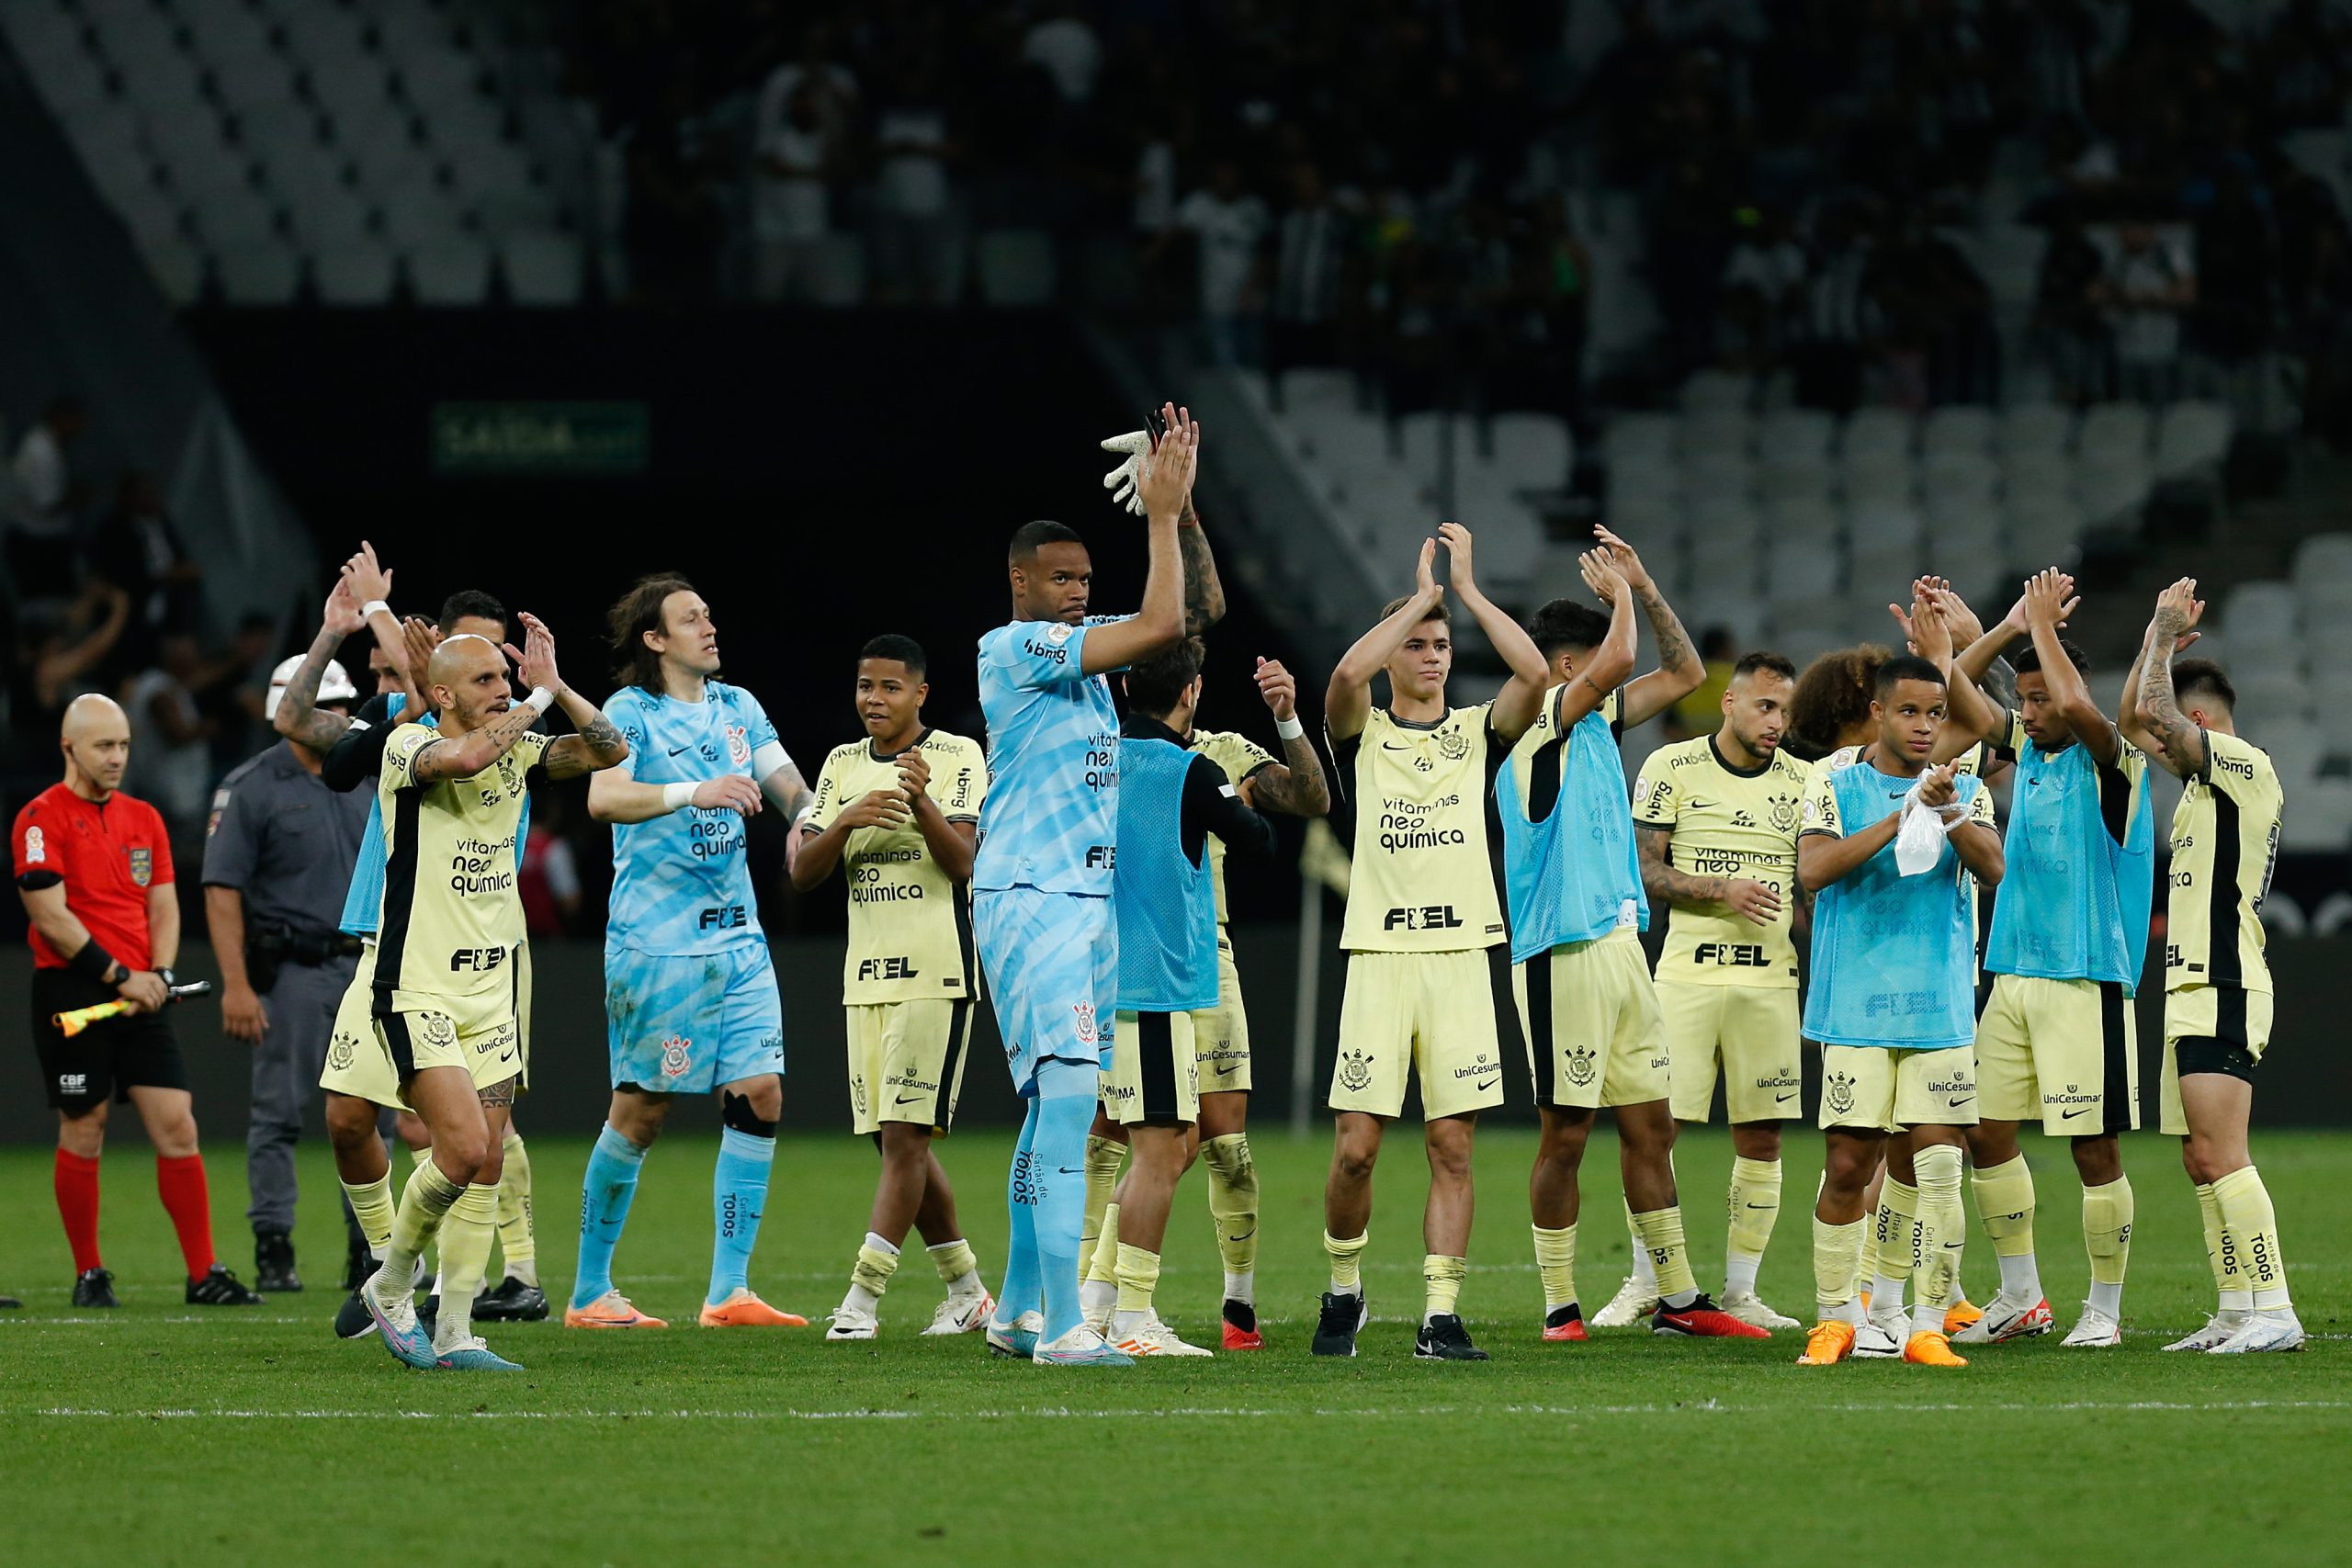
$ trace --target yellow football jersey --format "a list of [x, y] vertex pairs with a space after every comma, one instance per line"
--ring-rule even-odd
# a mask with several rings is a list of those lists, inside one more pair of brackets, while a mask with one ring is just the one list
[[[1194, 729], [1188, 750], [1210, 758], [1235, 785], [1280, 761], [1277, 757], [1246, 737], [1235, 732], [1217, 732]], [[1226, 844], [1213, 833], [1207, 837], [1207, 852], [1217, 922], [1222, 926], [1229, 919], [1225, 875]]]
[[1732, 768], [1711, 735], [1661, 748], [1647, 759], [1632, 793], [1635, 828], [1669, 830], [1668, 862], [1674, 869], [1699, 876], [1752, 879], [1773, 888], [1782, 902], [1771, 924], [1760, 926], [1724, 906], [1705, 911], [1672, 906], [1657, 972], [1658, 980], [1794, 988], [1799, 979], [1792, 928], [1796, 900], [1796, 840], [1812, 773], [1810, 765], [1781, 750], [1752, 772]]
[[1385, 708], [1373, 707], [1361, 733], [1334, 745], [1340, 776], [1347, 783], [1353, 826], [1352, 872], [1341, 941], [1351, 952], [1449, 952], [1485, 948], [1505, 941], [1506, 930], [1489, 854], [1487, 794], [1501, 757], [1489, 726], [1491, 705], [1453, 708], [1441, 719], [1426, 724], [1396, 719]]
[[2272, 988], [2259, 914], [2275, 866], [2283, 814], [2283, 787], [2267, 753], [2241, 738], [2205, 731], [2209, 765], [2204, 777], [2188, 779], [2173, 818], [2167, 910], [2166, 990], [2202, 986], [2269, 993]]
[[387, 859], [375, 970], [377, 989], [458, 997], [516, 984], [514, 952], [526, 939], [527, 925], [516, 884], [517, 836], [530, 776], [554, 740], [546, 735], [526, 731], [496, 762], [471, 777], [417, 785], [413, 772], [424, 750], [446, 739], [435, 727], [403, 722], [388, 738], [379, 776], [378, 795]]
[[[896, 829], [871, 827], [852, 829], [842, 849], [842, 866], [849, 884], [849, 938], [843, 970], [843, 1000], [848, 1005], [870, 1005], [972, 995], [974, 969], [968, 885], [954, 882], [935, 862], [920, 829], [910, 819]], [[984, 749], [976, 740], [929, 728], [914, 743], [931, 767], [927, 793], [949, 822], [977, 822], [989, 784]], [[877, 757], [869, 739], [834, 748], [818, 775], [807, 832], [822, 831], [849, 805], [871, 791], [898, 788], [898, 754]]]

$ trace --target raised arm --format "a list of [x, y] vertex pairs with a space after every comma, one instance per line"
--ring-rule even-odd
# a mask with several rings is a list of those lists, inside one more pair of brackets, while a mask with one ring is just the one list
[[1090, 676], [1143, 662], [1180, 640], [1186, 633], [1188, 577], [1179, 534], [1196, 468], [1200, 432], [1185, 412], [1166, 404], [1167, 433], [1159, 445], [1141, 487], [1147, 508], [1149, 561], [1141, 606], [1134, 618], [1091, 627], [1084, 639], [1080, 658], [1080, 672]]
[[1361, 733], [1371, 709], [1370, 684], [1411, 633], [1442, 602], [1443, 591], [1434, 581], [1435, 539], [1424, 539], [1418, 559], [1416, 592], [1359, 638], [1336, 665], [1326, 690], [1326, 729], [1336, 741]]
[[346, 716], [318, 708], [315, 705], [326, 666], [345, 641], [367, 624], [353, 592], [350, 576], [340, 575], [325, 604], [320, 628], [279, 701], [271, 723], [277, 733], [322, 753], [331, 750], [347, 731], [351, 722]]
[[1494, 729], [1505, 741], [1515, 740], [1533, 724], [1549, 686], [1549, 665], [1522, 626], [1485, 596], [1475, 581], [1472, 534], [1462, 524], [1450, 522], [1440, 525], [1439, 538], [1450, 553], [1450, 585], [1513, 673], [1495, 698], [1490, 716]]
[[509, 644], [505, 650], [534, 694], [548, 692], [575, 727], [578, 733], [559, 738], [547, 749], [540, 764], [549, 779], [560, 780], [611, 769], [625, 761], [630, 754], [627, 739], [596, 705], [564, 683], [559, 673], [552, 634], [538, 618], [526, 612], [518, 616], [526, 629], [526, 644], [520, 651]]
[[1199, 635], [1223, 618], [1227, 607], [1212, 551], [1188, 491], [1179, 517], [1177, 535], [1182, 570], [1185, 632], [1187, 636]]
[[1606, 527], [1596, 526], [1593, 532], [1633, 592], [1634, 598], [1651, 628], [1658, 649], [1659, 668], [1629, 682], [1621, 698], [1620, 727], [1627, 729], [1645, 722], [1676, 704], [1705, 682], [1705, 667], [1687, 633], [1633, 547]]
[[1589, 652], [1584, 668], [1558, 692], [1556, 723], [1561, 735], [1601, 705], [1610, 693], [1623, 684], [1633, 670], [1637, 646], [1633, 616], [1634, 592], [1608, 550], [1596, 548], [1578, 557], [1583, 579], [1611, 613], [1610, 628], [1600, 646]]
[[2065, 653], [2059, 632], [2068, 604], [2073, 580], [2053, 567], [2036, 575], [2025, 587], [2026, 619], [2041, 673], [2058, 714], [2099, 765], [2113, 765], [2121, 741], [2116, 728], [2099, 709], [2084, 677]]
[[1295, 679], [1282, 663], [1261, 657], [1254, 675], [1261, 694], [1282, 731], [1283, 761], [1265, 767], [1244, 783], [1247, 804], [1258, 811], [1312, 818], [1328, 815], [1330, 806], [1329, 788], [1317, 750], [1296, 716]]
[[2202, 728], [2179, 712], [2170, 670], [2175, 650], [2194, 627], [2204, 607], [2195, 597], [2196, 580], [2184, 578], [2164, 590], [2144, 637], [2136, 715], [2139, 728], [2154, 744], [2149, 750], [2170, 771], [2183, 779], [2206, 777], [2211, 762]]

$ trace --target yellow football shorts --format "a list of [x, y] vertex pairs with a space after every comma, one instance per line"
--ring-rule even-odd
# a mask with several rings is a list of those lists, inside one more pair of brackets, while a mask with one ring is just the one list
[[1870, 1046], [1823, 1045], [1823, 1086], [1817, 1123], [1823, 1128], [1877, 1129], [1890, 1132], [1915, 1125], [1969, 1126], [1978, 1122], [1977, 1091], [1972, 1046], [1926, 1050]]
[[1796, 988], [1657, 981], [1655, 989], [1664, 1022], [1669, 1066], [1671, 1111], [1677, 1120], [1702, 1123], [1710, 1121], [1718, 1074], [1724, 1081], [1727, 1120], [1736, 1124], [1802, 1117], [1802, 1070], [1799, 999]]
[[1351, 952], [1341, 1010], [1339, 1049], [1329, 1101], [1332, 1110], [1393, 1117], [1402, 1112], [1408, 1075], [1418, 1070], [1424, 1118], [1434, 1120], [1491, 1109], [1503, 1104], [1502, 1067], [1487, 949], [1438, 953]]
[[872, 1135], [885, 1122], [925, 1125], [943, 1134], [948, 1131], [957, 1103], [970, 1035], [972, 1006], [970, 999], [940, 998], [846, 1007], [846, 1043], [854, 1134]]
[[1538, 1104], [1567, 1108], [1613, 1107], [1668, 1100], [1671, 1087], [1665, 1022], [1639, 938], [1630, 928], [1589, 942], [1566, 944], [1513, 967], [1512, 983]]
[[1229, 936], [1222, 928], [1218, 933], [1218, 1000], [1215, 1007], [1192, 1012], [1201, 1090], [1204, 1093], [1247, 1091], [1252, 1089], [1250, 1044], [1246, 1011]]
[[522, 1032], [516, 1011], [520, 969], [512, 983], [458, 997], [412, 990], [380, 992], [373, 986], [375, 948], [371, 942], [364, 953], [338, 1010], [321, 1080], [322, 1089], [399, 1109], [410, 1109], [401, 1087], [414, 1071], [454, 1066], [467, 1070], [478, 1090], [521, 1079], [524, 1065]]
[[2257, 1065], [2267, 1047], [2273, 1022], [2272, 993], [2190, 985], [2166, 994], [2164, 1020], [2165, 1047], [2160, 1092], [2160, 1132], [2165, 1135], [2185, 1136], [2189, 1131], [2180, 1100], [2177, 1048], [2182, 1040], [2206, 1038], [2242, 1047]]
[[2076, 1137], [2132, 1130], [2139, 1126], [2137, 1043], [2133, 1005], [2118, 983], [1996, 975], [1976, 1030], [1975, 1058], [1981, 1117], [2000, 1122], [2040, 1122], [2046, 1135]]
[[1199, 1076], [1193, 1012], [1120, 1012], [1116, 1016], [1111, 1067], [1100, 1076], [1101, 1102], [1106, 1115], [1120, 1125], [1191, 1123], [1198, 1122]]

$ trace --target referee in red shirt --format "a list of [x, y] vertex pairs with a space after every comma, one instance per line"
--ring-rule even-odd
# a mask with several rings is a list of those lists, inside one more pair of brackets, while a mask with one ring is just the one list
[[[165, 825], [155, 808], [118, 790], [129, 761], [130, 730], [121, 707], [104, 695], [84, 694], [68, 705], [62, 728], [64, 780], [34, 798], [17, 818], [11, 840], [17, 886], [30, 918], [36, 967], [30, 1000], [46, 1095], [61, 1117], [54, 1191], [77, 1270], [72, 1301], [77, 1308], [118, 1305], [98, 1247], [99, 1160], [111, 1097], [135, 1105], [156, 1152], [158, 1190], [184, 1251], [187, 1304], [251, 1305], [263, 1300], [217, 1262], [210, 1233], [208, 1186], [184, 1064], [164, 1014], [181, 933]], [[52, 1014], [120, 998], [130, 1009], [67, 1040], [51, 1021]]]

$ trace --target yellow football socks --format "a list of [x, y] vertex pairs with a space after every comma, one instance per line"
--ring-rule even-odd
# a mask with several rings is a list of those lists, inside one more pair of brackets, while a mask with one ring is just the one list
[[387, 1284], [380, 1293], [395, 1302], [408, 1293], [414, 1263], [442, 1227], [445, 1219], [466, 1188], [451, 1179], [428, 1159], [416, 1168], [404, 1188], [393, 1219], [381, 1274]]
[[1122, 1314], [1149, 1314], [1160, 1270], [1160, 1255], [1131, 1245], [1120, 1244], [1116, 1247], [1117, 1311]]
[[502, 1168], [495, 1221], [496, 1231], [504, 1273], [535, 1287], [538, 1282], [536, 1271], [536, 1248], [533, 1220], [531, 1168], [524, 1139], [509, 1126], [502, 1142]]
[[[853, 1286], [876, 1301], [885, 1294], [900, 1260], [900, 1250], [876, 1233], [869, 1232], [860, 1247], [853, 1270]], [[873, 1303], [859, 1301], [853, 1295], [853, 1301], [870, 1311]]]
[[1963, 1156], [1961, 1146], [1951, 1145], [1932, 1145], [1916, 1150], [1913, 1158], [1917, 1193], [1916, 1264], [1913, 1273], [1914, 1332], [1942, 1333], [1945, 1310], [1950, 1305], [1965, 1219], [1962, 1193]]
[[442, 1262], [441, 1298], [434, 1337], [434, 1348], [442, 1354], [463, 1345], [471, 1337], [470, 1317], [472, 1303], [485, 1285], [485, 1273], [495, 1229], [499, 1190], [496, 1184], [469, 1184], [447, 1211], [439, 1232]]
[[1816, 1280], [1816, 1299], [1820, 1320], [1860, 1321], [1855, 1297], [1864, 1232], [1870, 1227], [1867, 1219], [1835, 1224], [1821, 1220], [1816, 1214], [1814, 1220], [1814, 1264]]
[[1466, 1271], [1466, 1258], [1430, 1253], [1424, 1259], [1425, 1303], [1424, 1325], [1436, 1316], [1456, 1314], [1459, 1292]]
[[1727, 1196], [1728, 1224], [1725, 1281], [1725, 1295], [1754, 1294], [1759, 1263], [1774, 1229], [1781, 1202], [1782, 1177], [1781, 1163], [1735, 1156]]
[[1079, 1257], [1083, 1262], [1091, 1258], [1099, 1240], [1103, 1213], [1114, 1194], [1119, 1170], [1127, 1148], [1122, 1142], [1089, 1134], [1084, 1159], [1085, 1194]]
[[1208, 1206], [1216, 1225], [1217, 1245], [1228, 1280], [1227, 1297], [1236, 1299], [1231, 1282], [1252, 1275], [1257, 1253], [1260, 1188], [1246, 1134], [1231, 1134], [1203, 1141], [1202, 1157], [1208, 1169]]
[[1992, 1242], [2001, 1271], [2003, 1295], [2026, 1306], [2043, 1299], [2034, 1251], [2035, 1188], [2025, 1160], [2021, 1154], [1998, 1166], [1975, 1171], [1972, 1183], [1984, 1230]]
[[1920, 1226], [1918, 1189], [1889, 1175], [1883, 1182], [1879, 1207], [1869, 1222], [1873, 1270], [1870, 1282], [1872, 1313], [1901, 1305], [1905, 1281], [1912, 1276], [1917, 1265]]
[[1668, 1206], [1630, 1215], [1644, 1251], [1647, 1255], [1661, 1300], [1675, 1307], [1687, 1306], [1698, 1292], [1695, 1279], [1688, 1259], [1683, 1224], [1679, 1205]]
[[931, 1247], [927, 1249], [941, 1280], [951, 1285], [977, 1273], [978, 1268], [977, 1257], [967, 1239], [959, 1238]]
[[[344, 1190], [370, 1251], [379, 1261], [390, 1241], [395, 1210], [388, 1170], [386, 1175], [363, 1185], [343, 1184]], [[2218, 1228], [2218, 1210], [2215, 1224]]]
[[1119, 1205], [1114, 1202], [1106, 1205], [1102, 1217], [1099, 1235], [1091, 1252], [1081, 1254], [1085, 1260], [1081, 1277], [1083, 1281], [1116, 1285], [1117, 1276]]
[[1337, 1294], [1362, 1294], [1359, 1269], [1360, 1257], [1368, 1240], [1368, 1232], [1348, 1240], [1333, 1236], [1327, 1230], [1322, 1242], [1329, 1259], [1330, 1292]]
[[2202, 1221], [2210, 1265], [2216, 1287], [2218, 1310], [2245, 1312], [2252, 1308], [2251, 1285], [2238, 1267], [2235, 1249], [2225, 1244], [2223, 1225], [2219, 1203], [2211, 1184], [2198, 1184], [2195, 1188]]
[[1577, 1302], [1574, 1278], [1577, 1227], [1573, 1224], [1563, 1229], [1548, 1229], [1540, 1225], [1532, 1226], [1535, 1254], [1548, 1312]]
[[2084, 1189], [2082, 1217], [2091, 1280], [2088, 1305], [2113, 1316], [2119, 1313], [2120, 1295], [2127, 1270], [2134, 1208], [2133, 1193], [2128, 1177], [2120, 1177], [2113, 1182]]
[[2256, 1311], [2273, 1311], [2291, 1305], [2273, 1203], [2256, 1168], [2249, 1164], [2221, 1178], [2211, 1184], [2223, 1223], [2225, 1249], [2233, 1253], [2237, 1266], [2253, 1292], [2252, 1303]]

